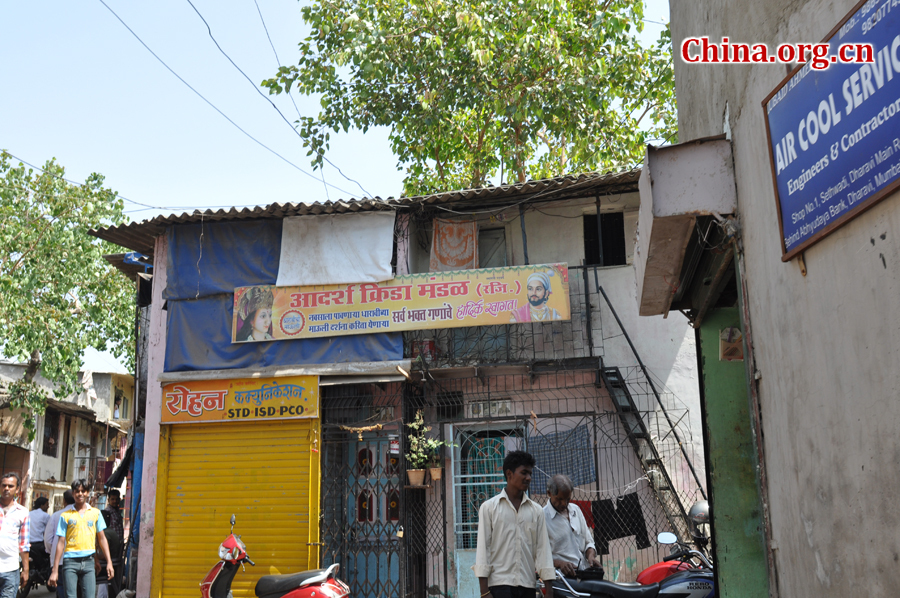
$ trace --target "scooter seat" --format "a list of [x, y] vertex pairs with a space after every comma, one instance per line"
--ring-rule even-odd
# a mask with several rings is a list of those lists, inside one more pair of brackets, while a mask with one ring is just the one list
[[[622, 585], [607, 581], [595, 580], [578, 581], [570, 578], [565, 579], [575, 591], [593, 596], [600, 595], [611, 598], [655, 598], [659, 593], [660, 587], [658, 583], [647, 586], [640, 586]], [[555, 596], [566, 596], [570, 595], [562, 581], [558, 580], [553, 583]]]
[[258, 581], [255, 587], [255, 593], [258, 598], [277, 598], [299, 587], [307, 580], [320, 575], [327, 571], [324, 569], [317, 569], [292, 574], [280, 575], [269, 575], [261, 577]]

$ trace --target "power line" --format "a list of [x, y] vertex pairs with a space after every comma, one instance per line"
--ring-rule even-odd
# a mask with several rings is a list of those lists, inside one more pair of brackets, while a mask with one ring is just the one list
[[[255, 207], [261, 204], [250, 204], [234, 206], [230, 204], [212, 205], [165, 206], [155, 206], [130, 199], [115, 192], [115, 197], [139, 206], [144, 206], [140, 209], [130, 210], [126, 210], [122, 213], [133, 213], [150, 210], [179, 210], [203, 208], [204, 209], [234, 207], [234, 208]], [[84, 183], [65, 178], [56, 174], [36, 166], [20, 158], [6, 150], [2, 150], [8, 155], [23, 164], [31, 168], [40, 172], [45, 173], [57, 179], [79, 187], [85, 187]]]
[[[196, 7], [191, 0], [187, 0], [188, 3], [203, 22], [207, 29], [209, 37], [214, 43], [220, 52], [243, 76], [251, 85], [256, 92], [272, 106], [284, 121], [298, 137], [302, 138], [296, 129], [278, 108], [274, 102], [260, 90], [259, 86], [244, 72], [224, 50], [212, 34], [211, 28], [206, 20]], [[367, 196], [372, 197], [372, 194], [367, 191], [360, 183], [344, 174], [339, 167], [323, 156], [323, 159], [336, 169], [344, 178], [356, 184]], [[262, 18], [261, 11], [259, 16]], [[268, 30], [266, 30], [268, 37]], [[271, 38], [269, 39], [271, 45]]]
[[[84, 183], [74, 181], [45, 170], [30, 163], [12, 154], [8, 151], [4, 150], [6, 154], [31, 168], [40, 172], [48, 174], [53, 177], [79, 187], [85, 187]], [[134, 204], [142, 206], [148, 209], [160, 209], [158, 210], [175, 209], [167, 207], [154, 206], [129, 199], [117, 193], [116, 192], [115, 197]]]
[[[171, 68], [140, 38], [104, 0], [99, 0], [113, 15], [145, 48], [149, 52], [171, 73], [206, 103], [246, 136], [262, 147], [302, 173], [318, 181], [314, 175], [301, 168], [251, 135], [201, 94]], [[350, 198], [353, 194], [332, 184], [326, 183], [330, 186], [345, 194]]]
[[[281, 62], [271, 38], [262, 13], [257, 0], [254, 0], [261, 22], [270, 46], [276, 59], [276, 63], [280, 68]], [[292, 94], [288, 93], [288, 95], [294, 107], [298, 117], [298, 119], [302, 118], [301, 114]], [[330, 196], [327, 185], [325, 184], [324, 173], [323, 169], [320, 168], [320, 172], [325, 190], [326, 194], [326, 198], [330, 200]]]

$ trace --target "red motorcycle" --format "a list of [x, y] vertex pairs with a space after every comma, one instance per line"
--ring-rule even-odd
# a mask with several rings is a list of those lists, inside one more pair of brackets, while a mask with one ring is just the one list
[[660, 544], [677, 545], [676, 549], [661, 562], [655, 564], [645, 569], [638, 575], [636, 582], [641, 585], [649, 585], [660, 582], [664, 579], [677, 573], [694, 569], [713, 569], [707, 549], [709, 538], [699, 530], [699, 525], [710, 524], [710, 509], [708, 501], [702, 500], [694, 504], [690, 510], [688, 517], [692, 524], [691, 532], [696, 550], [685, 544], [680, 543], [676, 535], [669, 532], [660, 533], [657, 539]]
[[[319, 569], [284, 575], [269, 575], [261, 577], [256, 584], [254, 593], [259, 598], [345, 598], [350, 594], [349, 587], [336, 577], [339, 567], [337, 563], [325, 569]], [[241, 537], [232, 534], [236, 516], [232, 515], [230, 534], [219, 547], [219, 561], [208, 573], [200, 585], [202, 598], [232, 598], [231, 586], [239, 566], [243, 569], [245, 564], [256, 565], [248, 556], [245, 544], [241, 541]]]

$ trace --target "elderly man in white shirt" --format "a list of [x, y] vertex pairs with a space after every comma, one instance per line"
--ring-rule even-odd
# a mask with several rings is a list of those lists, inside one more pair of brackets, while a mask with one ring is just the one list
[[555, 578], [545, 520], [540, 506], [525, 495], [531, 481], [531, 476], [535, 461], [533, 456], [523, 451], [511, 451], [504, 460], [503, 470], [507, 486], [497, 495], [480, 505], [475, 564], [472, 568], [479, 580], [481, 598], [535, 598], [536, 572], [545, 583], [545, 598], [553, 598], [553, 589], [550, 581]]
[[602, 568], [601, 561], [597, 558], [595, 546], [590, 530], [579, 507], [570, 503], [573, 487], [571, 479], [564, 475], [554, 475], [547, 484], [549, 502], [543, 508], [552, 553], [553, 565], [568, 577], [574, 577], [577, 570], [595, 567]]

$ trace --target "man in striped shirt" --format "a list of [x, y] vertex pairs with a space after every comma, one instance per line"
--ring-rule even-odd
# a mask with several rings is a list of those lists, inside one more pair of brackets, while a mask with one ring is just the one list
[[[30, 535], [28, 510], [16, 502], [20, 484], [19, 474], [11, 472], [3, 475], [0, 479], [0, 598], [15, 598], [19, 586], [27, 583], [29, 572], [28, 553], [30, 549], [29, 539]], [[19, 558], [21, 554], [23, 561], [21, 579], [19, 572]]]

